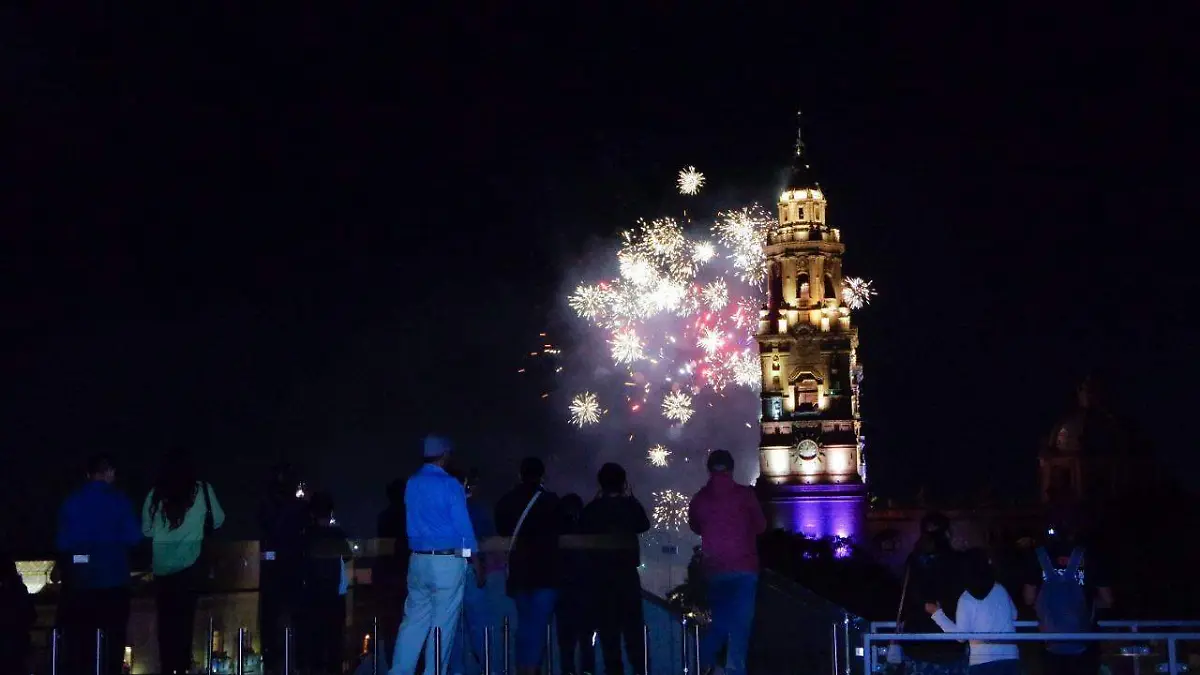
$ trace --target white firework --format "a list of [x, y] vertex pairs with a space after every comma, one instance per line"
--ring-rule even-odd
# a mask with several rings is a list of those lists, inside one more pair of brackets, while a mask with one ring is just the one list
[[847, 306], [854, 310], [860, 309], [864, 306], [869, 304], [871, 299], [876, 293], [873, 288], [873, 282], [856, 277], [848, 277], [843, 280], [843, 299]]
[[662, 403], [663, 416], [669, 419], [684, 424], [693, 416], [692, 401], [691, 397], [682, 392], [672, 391], [665, 396]]
[[630, 364], [634, 362], [645, 358], [644, 348], [640, 339], [633, 330], [626, 330], [616, 333], [610, 342], [613, 359], [618, 363]]
[[607, 310], [612, 293], [602, 285], [580, 285], [568, 299], [569, 306], [582, 318], [593, 320], [603, 317]]
[[760, 283], [766, 277], [766, 259], [765, 248], [767, 241], [767, 234], [776, 222], [760, 207], [756, 205], [735, 211], [721, 213], [717, 222], [713, 227], [721, 242], [733, 251], [730, 256], [742, 279], [749, 283]]
[[726, 336], [723, 332], [716, 328], [711, 327], [704, 328], [701, 336], [697, 341], [697, 346], [703, 349], [710, 356], [714, 355], [725, 344]]
[[732, 356], [728, 365], [735, 383], [740, 386], [757, 390], [761, 388], [762, 380], [761, 364], [757, 355], [748, 349], [740, 353]]
[[689, 166], [679, 171], [677, 185], [681, 194], [690, 195], [696, 195], [705, 182], [704, 174], [697, 171], [694, 166]]
[[695, 263], [702, 264], [709, 262], [716, 256], [716, 247], [710, 242], [705, 241], [696, 243], [693, 248], [692, 258]]
[[664, 445], [657, 444], [648, 449], [648, 460], [651, 466], [658, 467], [668, 467], [668, 457], [672, 454]]
[[728, 304], [729, 298], [728, 287], [724, 279], [718, 279], [704, 286], [702, 293], [705, 301], [713, 311], [720, 311]]
[[600, 408], [596, 394], [589, 392], [583, 392], [572, 399], [569, 408], [571, 415], [570, 422], [580, 427], [598, 423], [603, 412]]
[[669, 489], [652, 493], [654, 500], [654, 506], [652, 516], [655, 528], [663, 530], [669, 530], [678, 531], [687, 524], [690, 499], [684, 494], [678, 491]]

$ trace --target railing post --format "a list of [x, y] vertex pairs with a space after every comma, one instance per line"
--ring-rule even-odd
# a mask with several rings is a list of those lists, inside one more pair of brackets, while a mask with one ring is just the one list
[[205, 662], [205, 671], [206, 675], [211, 675], [213, 672], [213, 646], [215, 635], [214, 620], [211, 614], [208, 618], [207, 639]]
[[236, 675], [245, 675], [244, 668], [244, 645], [246, 633], [246, 629], [244, 627], [238, 629], [238, 638], [236, 671]]
[[700, 628], [700, 623], [697, 621], [693, 623], [693, 645], [694, 657], [693, 661], [696, 675], [701, 675], [701, 652], [700, 647], [701, 643]]
[[838, 675], [838, 625], [835, 621], [832, 625], [831, 668], [832, 675]]
[[492, 631], [492, 627], [489, 625], [484, 627], [484, 640], [483, 671], [483, 675], [492, 675], [491, 668]]
[[434, 671], [435, 675], [442, 675], [442, 641], [441, 628], [435, 626], [434, 631], [434, 653], [435, 667]]
[[379, 651], [381, 647], [379, 639], [378, 616], [373, 617], [372, 648], [372, 675], [379, 675]]
[[875, 648], [872, 642], [872, 637], [869, 632], [865, 632], [863, 636], [863, 643], [864, 675], [874, 675], [876, 664]]
[[649, 629], [648, 624], [644, 623], [643, 626], [642, 636], [643, 642], [643, 664], [642, 675], [649, 675]]
[[291, 675], [292, 665], [291, 655], [292, 633], [292, 628], [289, 626], [284, 626], [284, 633], [283, 666], [283, 675]]
[[843, 661], [844, 667], [844, 675], [851, 675], [851, 669], [850, 660], [851, 656], [850, 637], [850, 614], [846, 612], [843, 619], [843, 647], [844, 657]]
[[503, 669], [504, 675], [510, 675], [510, 628], [508, 616], [504, 616], [502, 631], [503, 645]]
[[551, 619], [547, 624], [545, 642], [545, 656], [543, 662], [545, 675], [553, 675], [553, 661], [552, 657], [553, 651], [553, 633], [552, 635], [553, 620]]
[[52, 629], [51, 638], [51, 675], [58, 675], [59, 643], [59, 629], [56, 627]]
[[1177, 652], [1177, 645], [1175, 637], [1167, 637], [1168, 659], [1168, 675], [1179, 675], [1178, 671]]
[[687, 655], [688, 629], [688, 622], [686, 616], [681, 620], [681, 649], [680, 653], [682, 670], [683, 675], [688, 675], [690, 670]]
[[105, 635], [103, 629], [97, 629], [95, 641], [95, 675], [104, 675], [105, 671], [104, 666], [105, 659], [104, 646]]

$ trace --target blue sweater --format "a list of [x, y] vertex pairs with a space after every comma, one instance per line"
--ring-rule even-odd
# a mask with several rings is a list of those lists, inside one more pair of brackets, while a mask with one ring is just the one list
[[69, 568], [64, 575], [73, 587], [100, 589], [125, 586], [130, 582], [129, 549], [141, 542], [143, 537], [135, 517], [132, 505], [126, 496], [110, 485], [99, 481], [91, 481], [69, 496], [60, 509], [56, 546]]

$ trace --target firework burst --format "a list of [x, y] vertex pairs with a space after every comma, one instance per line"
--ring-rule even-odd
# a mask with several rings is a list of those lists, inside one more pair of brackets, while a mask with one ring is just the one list
[[668, 419], [676, 421], [684, 425], [694, 414], [691, 397], [682, 392], [674, 391], [667, 394], [664, 398], [662, 404], [663, 415]]
[[616, 334], [610, 342], [614, 360], [619, 363], [629, 364], [645, 358], [644, 348], [641, 341], [633, 330], [626, 330]]
[[668, 457], [672, 454], [664, 445], [657, 444], [648, 449], [648, 461], [651, 466], [658, 467], [668, 467]]
[[571, 415], [570, 422], [580, 427], [598, 423], [603, 412], [600, 408], [596, 394], [589, 392], [583, 392], [572, 399], [569, 409]]
[[694, 195], [699, 192], [705, 181], [704, 174], [697, 171], [694, 166], [689, 166], [679, 171], [677, 185], [681, 194], [690, 195]]
[[653, 493], [654, 505], [652, 517], [655, 527], [662, 530], [678, 531], [687, 524], [688, 516], [689, 498], [679, 491], [667, 489]]
[[873, 282], [857, 277], [848, 277], [843, 280], [843, 300], [847, 306], [854, 310], [860, 309], [871, 302], [869, 301], [876, 293], [873, 288]]

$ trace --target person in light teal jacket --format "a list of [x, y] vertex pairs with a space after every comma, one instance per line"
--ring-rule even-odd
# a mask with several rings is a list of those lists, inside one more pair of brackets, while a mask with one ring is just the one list
[[154, 573], [160, 662], [160, 672], [166, 674], [191, 672], [192, 659], [191, 645], [196, 607], [200, 585], [207, 572], [198, 565], [206, 530], [220, 528], [226, 517], [210, 484], [197, 480], [191, 462], [174, 456], [166, 464], [156, 485], [147, 496], [143, 506], [142, 519], [142, 534], [152, 539], [152, 568]]

